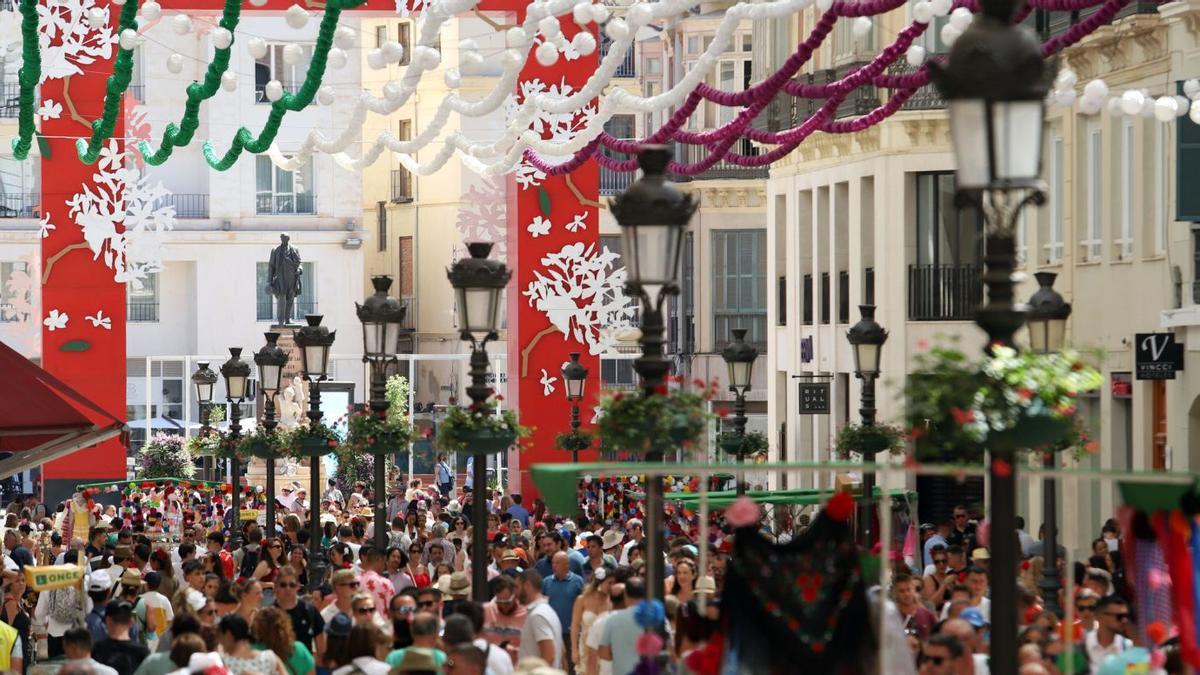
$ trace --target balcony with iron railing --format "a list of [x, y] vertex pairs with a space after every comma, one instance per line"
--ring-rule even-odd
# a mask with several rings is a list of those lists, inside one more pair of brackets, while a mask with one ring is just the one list
[[[902, 110], [932, 110], [943, 109], [946, 104], [934, 85], [930, 83], [918, 88], [905, 102], [901, 107]], [[900, 76], [915, 73], [919, 68], [911, 66], [906, 60], [900, 59], [893, 63], [888, 70], [889, 75]]]
[[[19, 116], [20, 104], [20, 86], [18, 82], [13, 81], [0, 84], [0, 118], [16, 118]], [[35, 91], [35, 100], [37, 95]]]
[[[636, 70], [634, 49], [630, 46], [614, 74], [614, 77], [621, 78], [632, 78], [636, 77]], [[613, 41], [607, 34], [602, 31], [599, 49], [599, 58], [602, 61], [611, 49]]]
[[973, 319], [977, 308], [983, 300], [982, 268], [974, 263], [953, 265], [910, 265], [908, 279], [908, 319], [914, 321], [952, 321]]
[[[701, 174], [694, 176], [674, 176], [677, 182], [720, 179], [766, 179], [769, 174], [769, 166], [745, 167], [722, 160], [715, 163]], [[675, 160], [680, 163], [695, 164], [709, 156], [710, 150], [704, 146], [675, 144]], [[748, 138], [741, 138], [734, 145], [731, 151], [748, 156], [756, 156], [760, 154], [759, 148]]]
[[156, 300], [131, 300], [127, 300], [127, 321], [132, 322], [159, 322], [159, 302]]
[[316, 214], [315, 194], [277, 194], [259, 193], [256, 199], [256, 213], [260, 215], [312, 215]]
[[164, 196], [158, 202], [157, 206], [174, 206], [176, 218], [185, 219], [209, 219], [209, 194], [172, 193]]
[[415, 197], [412, 174], [407, 168], [391, 169], [391, 201], [394, 203], [410, 203], [414, 201]]
[[610, 196], [618, 194], [626, 190], [635, 178], [637, 172], [623, 172], [615, 171], [601, 165], [599, 176], [599, 194], [602, 196]]
[[37, 193], [0, 193], [0, 219], [27, 218], [35, 218], [40, 217], [41, 194]]

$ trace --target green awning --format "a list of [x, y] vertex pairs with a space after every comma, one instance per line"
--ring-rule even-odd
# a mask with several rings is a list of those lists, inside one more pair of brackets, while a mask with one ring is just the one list
[[[745, 494], [759, 504], [784, 505], [817, 505], [828, 499], [833, 493], [829, 490], [803, 489], [790, 489], [773, 491], [750, 491]], [[708, 492], [709, 508], [716, 509], [726, 508], [736, 500], [737, 496], [735, 491]], [[694, 510], [699, 508], [701, 494], [696, 492], [688, 493], [667, 493], [666, 499], [680, 504], [685, 508]], [[888, 492], [890, 497], [903, 497], [913, 494], [903, 489], [893, 489]], [[877, 485], [873, 491], [875, 500], [882, 498], [883, 490]]]

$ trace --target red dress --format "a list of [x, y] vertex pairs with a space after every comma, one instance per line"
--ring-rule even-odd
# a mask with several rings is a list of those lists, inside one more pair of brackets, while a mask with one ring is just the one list
[[419, 572], [414, 572], [410, 569], [406, 570], [413, 579], [415, 587], [419, 589], [425, 588], [431, 586], [431, 580], [427, 572], [423, 569], [423, 565]]

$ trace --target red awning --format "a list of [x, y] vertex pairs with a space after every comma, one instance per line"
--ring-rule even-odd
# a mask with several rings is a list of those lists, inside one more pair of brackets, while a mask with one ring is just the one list
[[112, 416], [6, 345], [0, 342], [0, 420], [0, 463], [0, 479], [117, 436], [124, 432], [124, 422]]

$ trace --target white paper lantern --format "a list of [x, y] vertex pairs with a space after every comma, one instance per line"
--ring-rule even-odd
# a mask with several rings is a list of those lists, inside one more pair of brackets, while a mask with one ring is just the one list
[[1069, 68], [1062, 68], [1056, 77], [1055, 83], [1058, 88], [1074, 88], [1077, 83], [1077, 76], [1075, 72]]
[[559, 54], [558, 48], [555, 44], [548, 42], [542, 42], [535, 51], [535, 56], [539, 64], [548, 67], [552, 66], [557, 62]]
[[521, 27], [514, 27], [507, 30], [505, 34], [506, 47], [513, 49], [519, 49], [527, 47], [530, 42], [530, 38]]
[[335, 69], [342, 69], [348, 62], [348, 55], [344, 50], [334, 47], [336, 48], [331, 48], [327, 56], [327, 62], [329, 66]]
[[1181, 117], [1188, 114], [1190, 106], [1190, 101], [1186, 96], [1180, 95], [1175, 95], [1174, 97], [1177, 103], [1176, 117]]
[[317, 96], [318, 104], [329, 106], [335, 101], [335, 93], [333, 87], [328, 84], [324, 84], [318, 89]]
[[943, 25], [940, 31], [940, 37], [944, 44], [948, 47], [952, 46], [957, 39], [961, 35], [961, 31], [952, 24], [948, 23]]
[[267, 55], [268, 47], [267, 43], [264, 39], [257, 37], [251, 37], [246, 42], [248, 53], [256, 60], [262, 59]]
[[459, 69], [451, 68], [445, 71], [444, 76], [444, 80], [448, 88], [457, 89], [461, 84], [461, 75]]
[[603, 4], [593, 4], [591, 7], [591, 13], [593, 21], [598, 24], [603, 24], [609, 20], [610, 14], [609, 8]]
[[1120, 99], [1122, 111], [1128, 115], [1135, 115], [1139, 113], [1145, 101], [1145, 97], [1140, 90], [1128, 90], [1122, 94]]
[[520, 51], [513, 49], [509, 49], [504, 52], [502, 59], [504, 68], [512, 69], [521, 67], [524, 63], [525, 59], [525, 55]]
[[1109, 88], [1103, 80], [1097, 79], [1093, 79], [1085, 85], [1084, 92], [1085, 97], [1094, 99], [1098, 101], [1103, 99], [1109, 95]]
[[573, 49], [583, 56], [588, 56], [595, 52], [597, 45], [594, 35], [589, 31], [580, 31], [571, 39], [571, 45]]
[[1138, 114], [1144, 118], [1150, 119], [1155, 117], [1155, 98], [1143, 90], [1143, 103]]
[[285, 13], [285, 18], [288, 25], [294, 29], [300, 29], [306, 26], [309, 19], [309, 13], [304, 9], [298, 5], [292, 4]]
[[385, 84], [383, 88], [383, 95], [389, 102], [398, 103], [402, 98], [403, 94], [403, 90], [400, 84], [394, 80], [392, 80]]
[[615, 41], [620, 41], [628, 38], [630, 31], [627, 23], [623, 19], [615, 18], [605, 24], [605, 31], [609, 38]]
[[553, 16], [548, 16], [538, 21], [538, 28], [540, 33], [549, 40], [552, 40], [562, 33], [561, 26], [557, 18]]
[[392, 40], [388, 40], [380, 48], [386, 61], [390, 63], [398, 63], [404, 58], [404, 47], [399, 42]]
[[460, 52], [474, 52], [478, 51], [478, 44], [476, 40], [467, 37], [466, 39], [460, 40], [458, 44], [458, 48]]
[[437, 49], [430, 47], [421, 45], [413, 48], [413, 60], [428, 70], [433, 70], [439, 67], [441, 62], [441, 54]]
[[973, 14], [967, 7], [958, 7], [953, 10], [950, 15], [950, 21], [960, 32], [966, 30], [970, 25], [973, 19]]
[[1057, 101], [1058, 105], [1065, 107], [1069, 107], [1073, 106], [1077, 96], [1074, 89], [1067, 89], [1059, 91]]
[[224, 27], [217, 27], [212, 31], [211, 36], [213, 44], [216, 49], [226, 49], [230, 48], [233, 42], [233, 33]]
[[1100, 99], [1084, 96], [1079, 99], [1078, 108], [1080, 113], [1089, 116], [1097, 114], [1101, 109], [1102, 104]]
[[1190, 99], [1194, 99], [1200, 96], [1200, 80], [1196, 79], [1189, 79], [1184, 82], [1183, 87], [1184, 94]]
[[871, 31], [873, 24], [872, 20], [869, 17], [861, 16], [854, 19], [852, 26], [852, 32], [856, 38], [861, 38], [866, 37]]
[[168, 71], [174, 74], [178, 74], [183, 70], [184, 64], [184, 57], [176, 52], [167, 57], [166, 64]]
[[942, 17], [948, 15], [953, 8], [953, 0], [931, 0], [931, 7], [935, 16]]
[[128, 28], [121, 31], [119, 38], [119, 42], [121, 49], [127, 50], [133, 50], [139, 45], [139, 39], [137, 31], [131, 28]]
[[264, 93], [268, 101], [274, 102], [280, 99], [284, 92], [282, 84], [277, 80], [271, 80], [264, 86]]
[[367, 63], [370, 68], [376, 70], [384, 68], [387, 64], [386, 60], [382, 51], [380, 48], [373, 48], [367, 52]]
[[933, 12], [931, 4], [928, 0], [920, 0], [913, 5], [912, 14], [914, 22], [925, 24], [929, 24], [933, 17]]
[[90, 26], [94, 29], [99, 29], [105, 26], [108, 21], [108, 17], [105, 11], [102, 8], [94, 7], [89, 9], [87, 15], [87, 20]]
[[591, 4], [588, 2], [580, 2], [575, 4], [572, 10], [572, 16], [575, 23], [580, 26], [583, 27], [590, 23], [592, 19]]
[[221, 75], [221, 85], [224, 90], [230, 92], [236, 91], [238, 83], [238, 77], [237, 73], [228, 70]]
[[925, 48], [920, 45], [912, 44], [906, 52], [906, 61], [911, 67], [916, 68], [923, 64], [927, 55]]
[[174, 15], [171, 19], [172, 28], [175, 33], [179, 35], [186, 35], [192, 31], [193, 25], [191, 18], [186, 14], [180, 13]]
[[154, 0], [149, 0], [142, 4], [140, 10], [141, 18], [147, 22], [156, 22], [161, 16], [162, 10], [160, 4]]
[[635, 26], [644, 26], [650, 23], [653, 19], [653, 11], [650, 5], [642, 3], [634, 5], [630, 8], [626, 15], [626, 21]]
[[1125, 113], [1123, 108], [1122, 99], [1118, 97], [1109, 98], [1105, 103], [1105, 108], [1110, 115], [1114, 117], [1122, 117]]
[[1200, 124], [1200, 101], [1193, 101], [1189, 109], [1189, 117], [1191, 121], [1197, 124]]
[[470, 51], [466, 52], [460, 52], [460, 69], [474, 70], [480, 67], [484, 61], [483, 55], [477, 51]]
[[1178, 103], [1173, 96], [1162, 96], [1155, 100], [1154, 105], [1154, 115], [1157, 120], [1161, 122], [1168, 122], [1176, 118], [1178, 110]]
[[344, 50], [352, 49], [355, 45], [357, 34], [355, 30], [347, 26], [340, 26], [335, 30], [334, 37], [334, 42], [337, 47]]
[[282, 50], [282, 58], [285, 64], [290, 65], [294, 65], [300, 62], [304, 55], [304, 51], [300, 44], [290, 43], [284, 46]]

